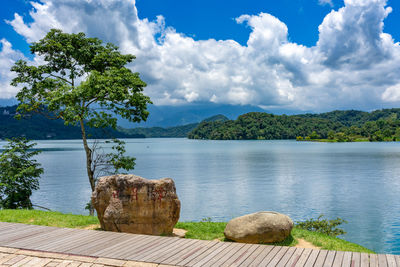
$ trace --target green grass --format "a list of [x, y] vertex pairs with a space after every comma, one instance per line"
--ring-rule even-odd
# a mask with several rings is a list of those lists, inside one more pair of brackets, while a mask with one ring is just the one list
[[98, 221], [97, 217], [91, 216], [77, 215], [69, 214], [65, 214], [58, 212], [52, 212], [36, 210], [0, 210], [0, 221], [5, 222], [9, 222], [29, 224], [37, 225], [50, 226], [70, 228], [98, 228], [99, 221]]
[[[5, 222], [9, 222], [49, 226], [72, 228], [80, 228], [99, 229], [99, 223], [97, 217], [93, 216], [76, 215], [70, 214], [65, 214], [58, 212], [53, 212], [34, 210], [0, 210], [0, 221]], [[356, 244], [337, 238], [318, 233], [300, 229], [295, 227], [292, 231], [291, 235], [285, 240], [273, 245], [290, 246], [294, 246], [298, 243], [297, 239], [301, 238], [322, 249], [359, 252], [374, 253], [373, 251]], [[212, 240], [217, 239], [223, 241], [230, 241], [225, 239], [223, 232], [227, 223], [225, 222], [210, 222], [178, 222], [175, 227], [187, 230], [186, 237], [191, 239]]]

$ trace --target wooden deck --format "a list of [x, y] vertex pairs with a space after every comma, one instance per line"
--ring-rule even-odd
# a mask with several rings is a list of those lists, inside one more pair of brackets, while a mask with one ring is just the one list
[[340, 266], [359, 267], [376, 266], [400, 267], [400, 255], [371, 254], [335, 251], [305, 249], [301, 248], [259, 245], [187, 239], [172, 237], [163, 237], [99, 231], [61, 228], [0, 222], [0, 246], [4, 247], [69, 254], [74, 255], [97, 257], [179, 266], [308, 266]]

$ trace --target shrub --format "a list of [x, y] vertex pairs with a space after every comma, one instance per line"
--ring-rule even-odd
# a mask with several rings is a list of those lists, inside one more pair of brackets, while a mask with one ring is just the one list
[[18, 209], [16, 208], [32, 209], [32, 205], [30, 198], [33, 190], [37, 190], [39, 187], [38, 179], [43, 172], [43, 170], [33, 157], [41, 152], [33, 149], [36, 143], [29, 143], [29, 141], [24, 138], [13, 138], [4, 146], [4, 150], [0, 155], [0, 208], [7, 209]]
[[311, 231], [322, 233], [331, 236], [335, 237], [339, 235], [343, 235], [347, 233], [342, 229], [336, 227], [344, 223], [348, 222], [340, 218], [337, 218], [333, 220], [321, 219], [325, 216], [321, 214], [316, 220], [312, 218], [302, 222], [296, 222], [296, 227], [306, 230]]

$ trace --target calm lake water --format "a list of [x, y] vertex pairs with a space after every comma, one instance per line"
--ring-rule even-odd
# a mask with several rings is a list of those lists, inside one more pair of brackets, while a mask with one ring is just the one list
[[[288, 141], [211, 141], [180, 139], [126, 139], [128, 153], [136, 157], [136, 168], [132, 173], [151, 179], [170, 177], [174, 179], [182, 205], [180, 221], [198, 221], [208, 217], [215, 221], [227, 221], [231, 218], [258, 211], [267, 210], [277, 211], [288, 215], [295, 221], [302, 220], [323, 214], [328, 218], [341, 217], [349, 222], [344, 227], [347, 232], [342, 238], [360, 244], [377, 252], [400, 254], [400, 142], [382, 143], [319, 143]], [[34, 204], [41, 205], [57, 211], [79, 214], [88, 214], [84, 207], [89, 200], [90, 190], [86, 175], [84, 154], [80, 140], [66, 141], [37, 141], [39, 148], [45, 151], [37, 157], [46, 171], [40, 181], [41, 188], [32, 197]]]

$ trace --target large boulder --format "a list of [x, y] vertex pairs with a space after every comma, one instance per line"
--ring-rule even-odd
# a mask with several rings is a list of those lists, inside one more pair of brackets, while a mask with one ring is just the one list
[[293, 221], [286, 215], [275, 212], [267, 211], [263, 211], [235, 218], [228, 222], [224, 232], [225, 237], [228, 239], [244, 243], [252, 243], [256, 244], [278, 242], [282, 241], [288, 237], [293, 227]]
[[180, 211], [180, 202], [176, 193], [175, 185], [173, 179], [167, 178], [156, 180], [150, 180], [134, 175], [114, 175], [100, 178], [92, 195], [92, 201], [93, 205], [96, 210], [102, 229], [109, 231], [126, 232], [140, 234], [160, 235], [163, 234], [172, 234], [174, 225], [178, 222]]

